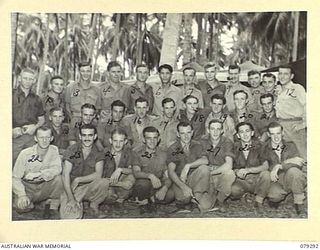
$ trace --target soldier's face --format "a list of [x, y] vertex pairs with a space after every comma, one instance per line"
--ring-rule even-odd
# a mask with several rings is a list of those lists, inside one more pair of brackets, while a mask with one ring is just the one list
[[229, 79], [230, 83], [235, 84], [237, 84], [239, 81], [240, 74], [239, 69], [235, 68], [237, 69], [230, 69], [229, 72]]
[[245, 93], [237, 93], [234, 97], [234, 102], [237, 109], [240, 110], [246, 108], [247, 102], [247, 97]]
[[270, 97], [266, 97], [268, 98], [262, 98], [261, 101], [262, 108], [265, 113], [269, 113], [273, 111], [274, 107], [274, 103], [272, 102], [272, 98]]
[[279, 82], [283, 85], [288, 83], [292, 80], [294, 76], [291, 71], [291, 69], [287, 68], [279, 68], [278, 79], [279, 77]]
[[250, 143], [251, 141], [251, 139], [254, 133], [251, 129], [249, 125], [243, 125], [239, 127], [239, 130], [237, 134], [241, 141], [245, 143]]
[[64, 88], [64, 80], [60, 79], [54, 79], [51, 84], [51, 87], [52, 91], [58, 94], [61, 94], [63, 92]]
[[110, 142], [115, 153], [116, 152], [120, 152], [122, 151], [124, 147], [127, 142], [126, 136], [122, 134], [113, 134], [112, 138], [110, 138]]
[[112, 117], [113, 121], [117, 122], [121, 121], [124, 115], [124, 108], [121, 106], [114, 106], [112, 110]]
[[185, 106], [186, 104], [186, 109], [188, 113], [193, 114], [197, 111], [199, 106], [198, 101], [198, 100], [194, 98], [190, 98], [186, 101]]
[[149, 71], [147, 67], [139, 67], [137, 70], [136, 77], [138, 81], [142, 82], [146, 82], [146, 79], [147, 81], [149, 75]]
[[97, 135], [95, 133], [94, 129], [81, 129], [79, 136], [83, 146], [87, 147], [91, 147], [93, 145], [95, 138], [96, 140]]
[[172, 102], [168, 102], [164, 104], [163, 110], [164, 114], [167, 118], [171, 118], [173, 117], [176, 110], [176, 108], [175, 103], [171, 101]]
[[274, 78], [272, 77], [263, 77], [262, 86], [263, 84], [264, 89], [268, 92], [272, 92], [275, 87], [276, 82]]
[[194, 83], [195, 77], [195, 71], [190, 69], [191, 70], [185, 70], [185, 72], [183, 73], [185, 84], [189, 85]]
[[223, 100], [219, 99], [213, 99], [211, 103], [212, 112], [215, 114], [218, 114], [222, 112], [223, 106]]
[[83, 123], [86, 124], [90, 124], [93, 120], [95, 117], [95, 111], [93, 109], [89, 108], [84, 108], [82, 111], [81, 115]]
[[250, 87], [256, 88], [260, 85], [261, 79], [260, 75], [258, 74], [253, 74], [255, 75], [250, 75], [248, 78], [248, 83], [252, 86]]
[[158, 144], [159, 138], [159, 136], [157, 132], [146, 132], [144, 135], [145, 142], [148, 149], [153, 150], [155, 150]]
[[144, 118], [146, 116], [148, 109], [149, 108], [147, 103], [145, 102], [138, 102], [135, 107], [135, 109], [134, 107], [136, 115], [140, 118]]
[[268, 130], [268, 134], [270, 138], [272, 143], [276, 144], [280, 144], [282, 141], [283, 132], [281, 128], [282, 127], [276, 127], [272, 128], [269, 128]]
[[91, 77], [91, 67], [89, 66], [82, 66], [84, 67], [80, 67], [80, 78], [84, 81], [89, 81]]
[[109, 75], [110, 81], [114, 83], [118, 83], [120, 82], [122, 73], [121, 68], [120, 66], [113, 66], [115, 67], [111, 67], [109, 71]]
[[221, 123], [215, 122], [213, 124], [212, 122], [208, 128], [208, 132], [210, 136], [211, 139], [217, 141], [215, 140], [219, 140], [223, 132], [223, 127]]
[[36, 79], [35, 74], [28, 72], [22, 72], [20, 76], [20, 84], [23, 88], [28, 90], [31, 89], [32, 85], [36, 82]]
[[159, 74], [162, 84], [166, 84], [170, 83], [172, 75], [172, 74], [169, 69], [165, 68], [162, 68]]
[[212, 81], [215, 80], [216, 74], [216, 69], [215, 67], [211, 67], [206, 69], [205, 70], [205, 76], [208, 81]]
[[193, 134], [193, 130], [192, 130], [191, 126], [181, 127], [183, 126], [179, 127], [178, 132], [178, 137], [180, 137], [180, 140], [185, 144], [189, 144], [191, 140]]
[[46, 149], [48, 148], [50, 144], [53, 139], [51, 132], [51, 130], [48, 130], [44, 131], [40, 129], [39, 129], [36, 134], [35, 139], [38, 144], [38, 146], [42, 149]]
[[51, 115], [50, 113], [49, 119], [55, 127], [60, 127], [62, 124], [65, 117], [62, 111], [58, 110], [59, 111], [53, 111]]

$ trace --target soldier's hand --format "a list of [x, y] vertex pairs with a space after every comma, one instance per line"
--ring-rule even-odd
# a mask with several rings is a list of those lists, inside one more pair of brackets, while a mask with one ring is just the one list
[[182, 190], [183, 191], [183, 195], [187, 198], [194, 196], [193, 195], [192, 189], [188, 186], [186, 184]]
[[160, 200], [160, 201], [164, 200], [165, 197], [167, 192], [167, 188], [168, 187], [164, 186], [162, 188], [158, 190], [155, 194], [156, 199]]
[[245, 178], [248, 173], [249, 172], [245, 169], [239, 169], [236, 173], [237, 177], [239, 177], [241, 179], [245, 179]]
[[23, 132], [21, 127], [18, 127], [14, 128], [12, 132], [13, 132], [13, 138], [16, 138], [22, 135], [23, 133]]
[[152, 184], [153, 188], [157, 189], [161, 187], [161, 182], [155, 175], [151, 174], [147, 177], [150, 179], [150, 180]]
[[24, 134], [34, 135], [36, 128], [37, 128], [36, 125], [32, 124], [28, 125], [26, 125], [22, 127], [23, 131], [23, 135]]
[[276, 165], [270, 173], [270, 177], [272, 182], [277, 182], [279, 179], [278, 175], [278, 171], [281, 167], [281, 165], [279, 164], [277, 165]]
[[18, 197], [17, 204], [18, 208], [22, 209], [26, 209], [30, 204], [31, 203], [29, 197], [26, 195]]
[[118, 181], [122, 172], [121, 173], [121, 168], [117, 168], [119, 169], [116, 169], [113, 173], [110, 178], [110, 183], [112, 184], [116, 184]]

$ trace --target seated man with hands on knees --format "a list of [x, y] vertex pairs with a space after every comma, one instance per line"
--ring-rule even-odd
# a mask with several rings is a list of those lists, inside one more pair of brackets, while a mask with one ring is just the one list
[[63, 175], [62, 174], [65, 193], [61, 197], [61, 202], [60, 215], [62, 219], [81, 219], [83, 215], [82, 201], [86, 200], [90, 202], [88, 214], [96, 218], [104, 218], [106, 215], [99, 209], [99, 205], [104, 201], [107, 195], [107, 190], [109, 186], [109, 180], [105, 178], [102, 178], [103, 174], [104, 158], [103, 152], [98, 150], [94, 142], [97, 137], [97, 131], [95, 126], [91, 124], [85, 124], [80, 127], [79, 142], [68, 147], [63, 158], [64, 162]]
[[159, 144], [160, 132], [154, 127], [151, 126], [144, 128], [143, 133], [145, 145], [144, 145], [139, 148], [135, 149], [139, 160], [139, 165], [133, 166], [133, 173], [136, 179], [136, 181], [133, 187], [133, 191], [132, 196], [137, 197], [139, 201], [143, 201], [146, 203], [151, 202], [145, 208], [149, 208], [153, 210], [152, 202], [163, 203], [167, 203], [172, 202], [174, 198], [173, 193], [169, 194], [168, 190], [172, 183], [168, 176], [167, 166], [166, 162], [167, 158], [166, 152], [159, 148]]
[[271, 183], [268, 195], [269, 201], [269, 205], [272, 207], [277, 208], [280, 202], [284, 200], [289, 193], [293, 194], [294, 207], [296, 212], [298, 215], [302, 213], [304, 209], [305, 189], [307, 183], [305, 174], [300, 170], [306, 165], [306, 161], [301, 156], [294, 142], [291, 142], [283, 140], [284, 132], [282, 125], [276, 122], [271, 122], [268, 127], [268, 135], [271, 139], [263, 146], [263, 160], [268, 161], [270, 168], [270, 173]]
[[50, 198], [50, 208], [48, 213], [44, 213], [44, 219], [57, 218], [58, 214], [58, 210], [60, 203], [60, 196], [63, 191], [61, 176], [61, 160], [59, 156], [59, 152], [57, 147], [50, 144], [53, 139], [51, 128], [44, 126], [40, 126], [35, 132], [34, 138], [36, 142], [36, 144], [21, 151], [14, 166], [13, 173], [13, 180], [12, 184], [13, 186], [14, 208], [19, 212], [28, 212], [34, 208], [34, 203], [44, 201]]
[[262, 154], [265, 153], [261, 151], [262, 147], [261, 143], [257, 140], [253, 140], [254, 129], [251, 123], [246, 122], [242, 122], [236, 125], [237, 136], [240, 140], [235, 143], [234, 148], [235, 155], [234, 164], [234, 171], [237, 177], [235, 181], [232, 186], [231, 198], [240, 198], [244, 197], [246, 193], [251, 193], [255, 194], [255, 199], [254, 206], [260, 210], [263, 206], [263, 202], [268, 193], [270, 185], [270, 173], [268, 170], [268, 163], [266, 160], [262, 160]]
[[169, 192], [173, 191], [177, 205], [181, 207], [189, 205], [190, 201], [196, 202], [201, 212], [211, 209], [213, 203], [212, 200], [212, 195], [209, 193], [210, 189], [210, 172], [209, 167], [202, 164], [199, 160], [203, 151], [200, 143], [192, 139], [193, 133], [193, 128], [191, 124], [187, 122], [181, 122], [177, 125], [178, 141], [169, 147], [167, 154], [167, 160], [169, 177], [172, 181], [172, 185]]

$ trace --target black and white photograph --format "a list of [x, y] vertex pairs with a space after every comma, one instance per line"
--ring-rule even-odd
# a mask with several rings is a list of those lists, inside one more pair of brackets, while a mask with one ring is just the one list
[[95, 13], [11, 12], [12, 146], [12, 177], [12, 191], [11, 221], [50, 220], [172, 218], [270, 218], [299, 220], [308, 218], [307, 99], [307, 11], [158, 13]]

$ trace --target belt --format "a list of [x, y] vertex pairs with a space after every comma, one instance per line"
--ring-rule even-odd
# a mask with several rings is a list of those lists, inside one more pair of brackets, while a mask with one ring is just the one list
[[285, 118], [287, 119], [282, 118], [278, 118], [278, 121], [281, 122], [288, 122], [299, 121], [303, 121], [302, 117], [296, 117], [294, 118]]

